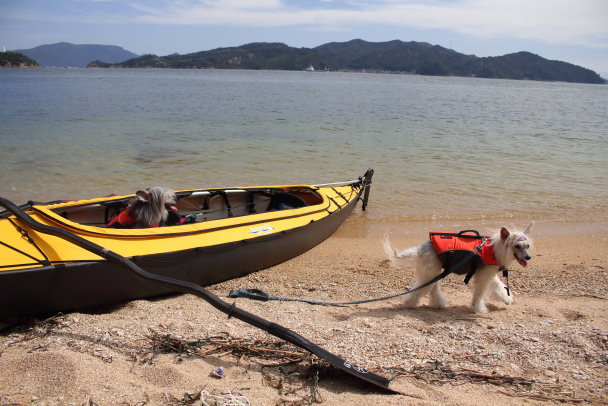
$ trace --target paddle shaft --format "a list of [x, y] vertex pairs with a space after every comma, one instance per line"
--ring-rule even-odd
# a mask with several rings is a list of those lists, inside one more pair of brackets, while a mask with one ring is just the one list
[[234, 317], [300, 347], [305, 349], [344, 371], [373, 384], [388, 390], [389, 380], [383, 377], [369, 372], [340, 358], [296, 333], [286, 328], [259, 317], [242, 309], [238, 309], [235, 304], [229, 304], [221, 299], [211, 292], [195, 284], [154, 274], [146, 271], [129, 259], [81, 237], [67, 230], [43, 224], [35, 220], [16, 205], [8, 200], [0, 197], [0, 205], [12, 213], [21, 221], [35, 231], [60, 237], [111, 262], [124, 266], [142, 279], [166, 286], [183, 293], [193, 294], [203, 299], [217, 309], [225, 313], [230, 317]]

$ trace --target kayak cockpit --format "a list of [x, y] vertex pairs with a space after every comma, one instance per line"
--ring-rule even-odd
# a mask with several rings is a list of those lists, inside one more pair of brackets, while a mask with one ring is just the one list
[[[203, 222], [283, 210], [295, 209], [303, 207], [317, 205], [323, 203], [323, 198], [313, 187], [281, 187], [277, 188], [253, 188], [217, 189], [186, 191], [176, 191], [177, 200], [175, 206], [180, 216], [189, 218], [191, 222]], [[50, 211], [72, 222], [93, 227], [104, 227], [113, 218], [126, 208], [129, 201], [134, 196], [123, 196], [92, 202], [68, 202], [50, 207]]]

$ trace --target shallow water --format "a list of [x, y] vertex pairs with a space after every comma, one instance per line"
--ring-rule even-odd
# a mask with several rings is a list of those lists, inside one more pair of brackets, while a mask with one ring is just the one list
[[545, 219], [553, 221], [607, 221], [608, 209], [608, 86], [404, 75], [303, 72], [190, 70], [0, 69], [0, 195], [21, 203], [30, 200], [74, 199], [133, 192], [139, 188], [162, 185], [178, 189], [223, 186], [329, 182], [356, 178], [369, 167], [375, 169], [373, 190], [367, 217], [374, 219], [423, 220], [453, 218], [476, 219]]

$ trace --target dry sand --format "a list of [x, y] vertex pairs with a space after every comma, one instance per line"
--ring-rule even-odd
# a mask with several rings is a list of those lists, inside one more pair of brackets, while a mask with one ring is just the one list
[[[400, 299], [347, 307], [323, 307], [291, 302], [257, 302], [238, 298], [238, 306], [293, 330], [337, 355], [394, 380], [392, 386], [405, 394], [387, 393], [342, 374], [274, 337], [219, 312], [198, 298], [182, 294], [155, 300], [139, 300], [89, 312], [76, 312], [45, 319], [22, 320], [0, 333], [0, 404], [73, 405], [171, 405], [202, 404], [201, 393], [243, 395], [253, 405], [355, 405], [504, 405], [561, 403], [608, 404], [608, 323], [606, 319], [608, 276], [608, 229], [605, 224], [540, 224], [534, 229], [535, 255], [528, 268], [511, 271], [510, 285], [515, 293], [514, 305], [490, 305], [490, 314], [476, 315], [469, 310], [470, 292], [459, 276], [452, 276], [443, 284], [451, 306], [446, 310], [402, 308]], [[230, 289], [253, 287], [281, 296], [340, 301], [379, 297], [405, 290], [412, 282], [412, 268], [394, 269], [387, 266], [380, 243], [385, 228], [390, 231], [395, 247], [418, 245], [430, 231], [476, 228], [486, 233], [486, 226], [397, 223], [378, 224], [354, 215], [334, 236], [304, 255], [270, 269], [210, 287], [217, 295], [225, 297]], [[219, 366], [224, 367], [224, 378], [209, 376]], [[206, 394], [206, 404], [215, 404]]]

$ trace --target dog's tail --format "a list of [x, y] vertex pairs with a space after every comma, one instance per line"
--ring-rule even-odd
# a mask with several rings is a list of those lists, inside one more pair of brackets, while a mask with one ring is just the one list
[[399, 251], [391, 245], [389, 237], [387, 232], [384, 237], [383, 243], [383, 247], [386, 254], [388, 258], [392, 265], [396, 265], [397, 260], [401, 259], [410, 258], [416, 257], [418, 255], [419, 247], [413, 247], [409, 248]]

